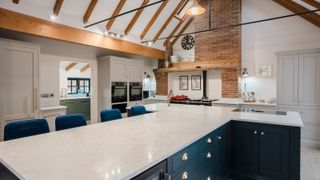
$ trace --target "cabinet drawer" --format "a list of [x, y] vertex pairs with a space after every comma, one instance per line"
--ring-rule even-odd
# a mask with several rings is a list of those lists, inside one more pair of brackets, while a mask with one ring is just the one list
[[215, 162], [215, 159], [212, 151], [207, 151], [208, 147], [207, 149], [202, 151], [192, 160], [184, 166], [181, 170], [173, 174], [172, 179], [175, 180], [188, 180], [186, 179], [195, 180], [201, 180], [201, 179], [205, 180], [209, 179], [213, 179], [212, 173], [212, 168]]
[[[184, 165], [192, 161], [199, 153], [205, 149], [206, 151], [210, 150], [213, 151], [214, 147], [214, 133], [212, 133], [204, 137], [198, 141], [189, 146], [184, 149], [180, 151], [172, 157], [172, 171], [174, 172], [176, 171]], [[211, 154], [213, 153], [212, 151]]]

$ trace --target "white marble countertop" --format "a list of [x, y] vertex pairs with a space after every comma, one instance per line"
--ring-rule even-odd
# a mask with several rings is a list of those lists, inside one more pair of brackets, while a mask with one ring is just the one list
[[79, 96], [81, 97], [72, 97], [60, 98], [60, 100], [68, 100], [81, 99], [89, 99], [92, 97], [83, 96]]
[[231, 120], [237, 120], [303, 127], [303, 123], [298, 112], [289, 112], [286, 116], [256, 113], [231, 112], [233, 108], [203, 106], [193, 106], [173, 104], [169, 107], [164, 103], [160, 104], [155, 104], [147, 105], [147, 110], [158, 111], [155, 113], [147, 114], [140, 116], [131, 117], [104, 123], [95, 124], [77, 128], [9, 141], [0, 143], [0, 161], [16, 174], [20, 179], [35, 180], [88, 180], [108, 180], [129, 179], [139, 174], [160, 162]]
[[269, 103], [253, 102], [243, 102], [243, 100], [242, 99], [234, 98], [224, 98], [217, 101], [214, 101], [213, 104], [223, 104], [240, 105], [249, 105], [266, 106], [276, 106], [276, 104], [274, 103]]
[[68, 107], [66, 106], [55, 106], [53, 107], [44, 107], [40, 108], [40, 111], [49, 111], [62, 109], [66, 109]]

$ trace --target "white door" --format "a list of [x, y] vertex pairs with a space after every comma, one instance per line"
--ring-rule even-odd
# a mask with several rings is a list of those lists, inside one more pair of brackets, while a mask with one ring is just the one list
[[114, 82], [126, 82], [127, 80], [126, 67], [126, 63], [118, 62], [116, 62], [112, 61], [111, 64], [110, 68], [111, 74], [110, 72], [111, 76], [111, 81]]
[[278, 105], [291, 106], [297, 106], [298, 104], [298, 80], [299, 56], [297, 55], [286, 55], [282, 56], [279, 56], [278, 69]]
[[19, 119], [32, 118], [37, 116], [38, 108], [38, 49], [27, 48], [16, 46], [4, 46], [0, 45], [0, 85], [0, 118], [5, 121]]
[[299, 105], [304, 106], [320, 106], [320, 53], [315, 53], [311, 54], [304, 54], [300, 56], [299, 65]]
[[142, 82], [143, 80], [143, 66], [140, 64], [138, 64], [128, 63], [127, 68], [127, 75], [129, 79], [129, 81], [134, 82]]

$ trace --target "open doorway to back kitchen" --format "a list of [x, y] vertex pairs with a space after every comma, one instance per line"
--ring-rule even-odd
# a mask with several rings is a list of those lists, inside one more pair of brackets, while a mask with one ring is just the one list
[[66, 112], [67, 115], [74, 114], [82, 114], [86, 119], [88, 124], [90, 124], [91, 108], [91, 103], [92, 81], [92, 71], [90, 63], [77, 62], [69, 61], [61, 61], [59, 69], [60, 73], [60, 105], [67, 107]]

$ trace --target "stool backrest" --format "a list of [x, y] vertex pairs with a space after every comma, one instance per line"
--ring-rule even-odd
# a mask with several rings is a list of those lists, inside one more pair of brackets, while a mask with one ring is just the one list
[[101, 122], [104, 122], [114, 120], [121, 119], [122, 117], [121, 113], [119, 109], [107, 109], [102, 111], [101, 111], [100, 115], [101, 119]]
[[55, 121], [56, 131], [68, 129], [78, 127], [87, 125], [85, 118], [82, 114], [74, 114], [70, 115], [64, 115], [56, 117]]

